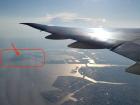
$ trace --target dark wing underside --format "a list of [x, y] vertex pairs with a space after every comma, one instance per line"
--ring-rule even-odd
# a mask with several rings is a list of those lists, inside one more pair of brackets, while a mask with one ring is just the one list
[[122, 44], [114, 49], [110, 50], [112, 51], [119, 54], [131, 59], [132, 60], [138, 62], [140, 62], [140, 40], [135, 40], [137, 41], [126, 42]]

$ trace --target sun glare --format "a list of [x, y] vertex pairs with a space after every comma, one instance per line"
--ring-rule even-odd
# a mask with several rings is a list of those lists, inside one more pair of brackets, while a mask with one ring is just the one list
[[102, 28], [97, 28], [93, 29], [93, 31], [88, 33], [88, 36], [89, 34], [92, 39], [96, 39], [102, 41], [106, 41], [110, 39], [112, 34], [112, 33]]

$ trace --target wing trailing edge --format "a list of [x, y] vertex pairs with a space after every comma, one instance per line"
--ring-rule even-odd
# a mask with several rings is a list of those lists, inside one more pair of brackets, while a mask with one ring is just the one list
[[85, 49], [105, 49], [106, 47], [96, 44], [85, 43], [83, 42], [78, 41], [73, 43], [72, 43], [67, 46], [71, 48]]
[[46, 39], [57, 40], [61, 40], [70, 39], [68, 37], [61, 35], [56, 34], [53, 34], [49, 35], [45, 37]]

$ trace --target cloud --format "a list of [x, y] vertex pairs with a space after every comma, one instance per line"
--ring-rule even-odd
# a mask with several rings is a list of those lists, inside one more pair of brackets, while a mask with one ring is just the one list
[[81, 16], [75, 13], [67, 13], [63, 12], [65, 13], [50, 14], [47, 14], [47, 15], [43, 17], [38, 18], [34, 19], [39, 22], [52, 23], [55, 21], [57, 21], [58, 23], [58, 21], [62, 23], [68, 23], [66, 22], [72, 23], [76, 23], [74, 24], [78, 23], [76, 24], [80, 23], [84, 25], [84, 24], [88, 24], [90, 26], [97, 26], [98, 27], [105, 24], [107, 20], [104, 18], [97, 18], [89, 17]]

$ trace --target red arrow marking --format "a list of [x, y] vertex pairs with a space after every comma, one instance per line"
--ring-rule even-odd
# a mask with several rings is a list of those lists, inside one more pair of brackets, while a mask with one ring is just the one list
[[20, 52], [12, 42], [11, 44], [16, 55], [16, 56], [20, 56], [22, 54]]

